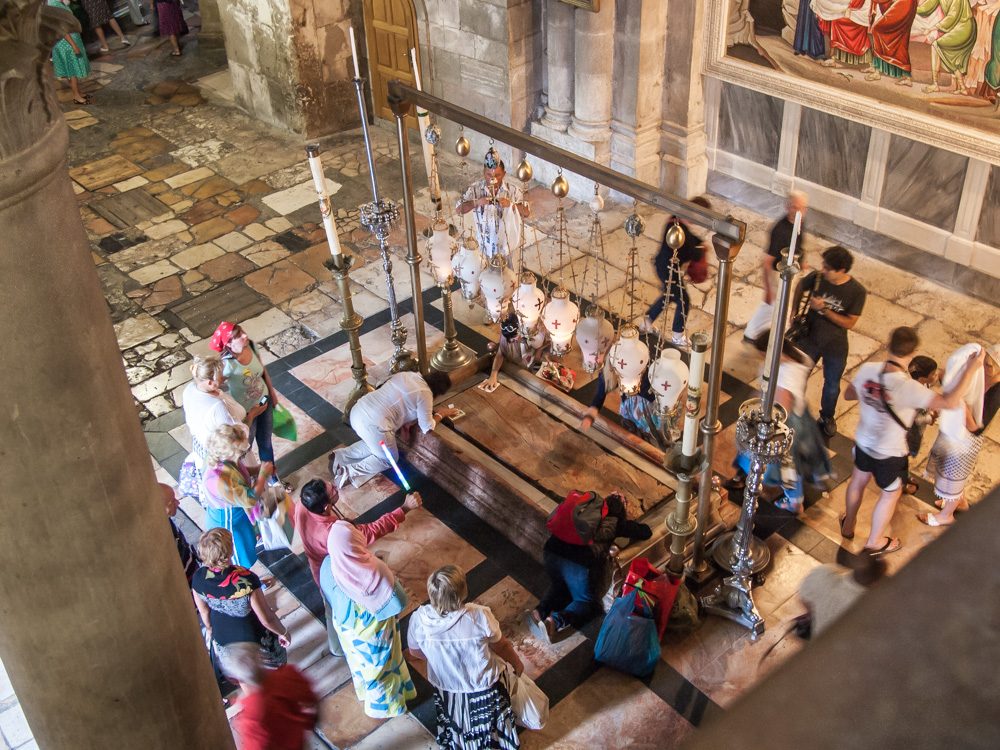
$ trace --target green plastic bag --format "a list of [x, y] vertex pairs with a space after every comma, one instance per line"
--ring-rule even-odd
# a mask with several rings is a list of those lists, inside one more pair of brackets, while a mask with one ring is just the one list
[[273, 419], [273, 426], [272, 431], [275, 436], [294, 442], [297, 440], [297, 427], [293, 417], [289, 411], [281, 404], [277, 404], [274, 408]]

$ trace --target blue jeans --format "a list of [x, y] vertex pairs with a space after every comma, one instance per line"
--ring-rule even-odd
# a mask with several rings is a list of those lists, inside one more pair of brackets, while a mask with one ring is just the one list
[[595, 571], [544, 549], [543, 554], [543, 562], [550, 581], [550, 587], [536, 609], [544, 620], [549, 615], [560, 629], [568, 625], [578, 629], [595, 616], [598, 606], [595, 593]]
[[[675, 280], [668, 290], [670, 300], [675, 306], [675, 310], [672, 328], [673, 333], [683, 333], [685, 320], [690, 306], [690, 298], [682, 282]], [[648, 309], [647, 316], [652, 324], [664, 310], [665, 295], [661, 294]]]
[[[802, 504], [804, 498], [804, 487], [802, 477], [796, 472], [794, 482], [789, 485], [785, 485], [782, 475], [780, 462], [774, 462], [767, 465], [763, 478], [763, 485], [769, 487], [782, 487], [785, 496], [790, 502]], [[749, 454], [739, 453], [734, 461], [735, 465], [745, 474], [749, 475], [750, 463]], [[742, 501], [742, 494], [739, 499]]]
[[824, 349], [810, 339], [806, 339], [798, 347], [818, 364], [822, 361], [824, 383], [822, 391], [819, 419], [825, 421], [833, 420], [840, 393], [840, 382], [846, 367], [846, 363], [848, 352], [846, 346], [840, 350], [829, 348]]
[[249, 428], [249, 440], [252, 446], [255, 441], [261, 462], [274, 462], [274, 452], [272, 442], [273, 421], [274, 407], [269, 403], [268, 408], [254, 419]]

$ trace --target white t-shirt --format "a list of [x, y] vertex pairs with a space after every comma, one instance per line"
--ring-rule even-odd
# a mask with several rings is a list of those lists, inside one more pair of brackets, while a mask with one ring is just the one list
[[424, 653], [427, 661], [427, 679], [435, 687], [448, 692], [469, 693], [488, 689], [496, 683], [505, 666], [504, 662], [490, 650], [489, 644], [498, 642], [502, 637], [498, 621], [488, 607], [470, 603], [459, 610], [441, 617], [428, 603], [420, 607], [411, 616], [408, 631], [408, 646]]
[[393, 375], [376, 390], [363, 396], [357, 403], [352, 411], [352, 424], [356, 414], [365, 416], [363, 420], [386, 431], [396, 431], [406, 423], [417, 421], [421, 429], [425, 433], [433, 429], [435, 424], [433, 417], [433, 397], [429, 386], [419, 373], [409, 372], [401, 372]]
[[[183, 391], [182, 399], [185, 421], [193, 439], [204, 448], [209, 435], [215, 427], [225, 424], [242, 424], [247, 411], [226, 392], [221, 392], [219, 396], [212, 395], [199, 390], [192, 380]], [[205, 471], [204, 460], [197, 450], [193, 450], [188, 459], [193, 461], [200, 471]]]
[[805, 396], [810, 369], [804, 365], [793, 361], [784, 360], [780, 364], [777, 376], [777, 386], [790, 392], [793, 397], [793, 411], [799, 416], [804, 413], [807, 405]]
[[[906, 430], [898, 424], [887, 411], [880, 396], [882, 388], [879, 382], [879, 375], [885, 366], [884, 362], [862, 364], [851, 384], [858, 394], [860, 406], [860, 421], [855, 434], [855, 443], [874, 458], [898, 457], [907, 456]], [[893, 369], [881, 375], [885, 390], [885, 399], [899, 419], [907, 426], [912, 425], [917, 409], [926, 409], [935, 396], [934, 392], [910, 377], [907, 372]]]

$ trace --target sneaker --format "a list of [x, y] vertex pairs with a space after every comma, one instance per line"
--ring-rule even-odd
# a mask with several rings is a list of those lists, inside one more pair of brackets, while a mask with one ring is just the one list
[[671, 339], [672, 345], [680, 349], [686, 350], [690, 349], [691, 343], [689, 338], [682, 332], [680, 333], [673, 333]]
[[556, 630], [554, 622], [549, 618], [541, 619], [536, 609], [525, 612], [523, 616], [530, 632], [537, 639], [546, 643], [552, 643]]
[[837, 434], [837, 427], [835, 419], [831, 419], [819, 418], [817, 423], [825, 437], [831, 438]]
[[640, 320], [635, 324], [641, 333], [646, 334], [652, 333], [654, 330], [654, 324], [647, 315]]

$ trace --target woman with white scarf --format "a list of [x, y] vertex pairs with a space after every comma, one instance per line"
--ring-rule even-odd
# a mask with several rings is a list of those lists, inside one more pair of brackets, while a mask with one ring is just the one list
[[[975, 468], [983, 442], [983, 433], [1000, 407], [1000, 344], [987, 347], [983, 367], [974, 375], [959, 407], [941, 411], [939, 419], [939, 434], [932, 448], [927, 469], [935, 475], [935, 493], [938, 499], [935, 504], [941, 512], [917, 514], [918, 520], [932, 527], [946, 526], [953, 523], [955, 511], [967, 510], [969, 505], [964, 496], [965, 487]], [[979, 344], [969, 344], [960, 348], [950, 356], [946, 364], [942, 386], [949, 388], [961, 374], [969, 355], [981, 348]]]

